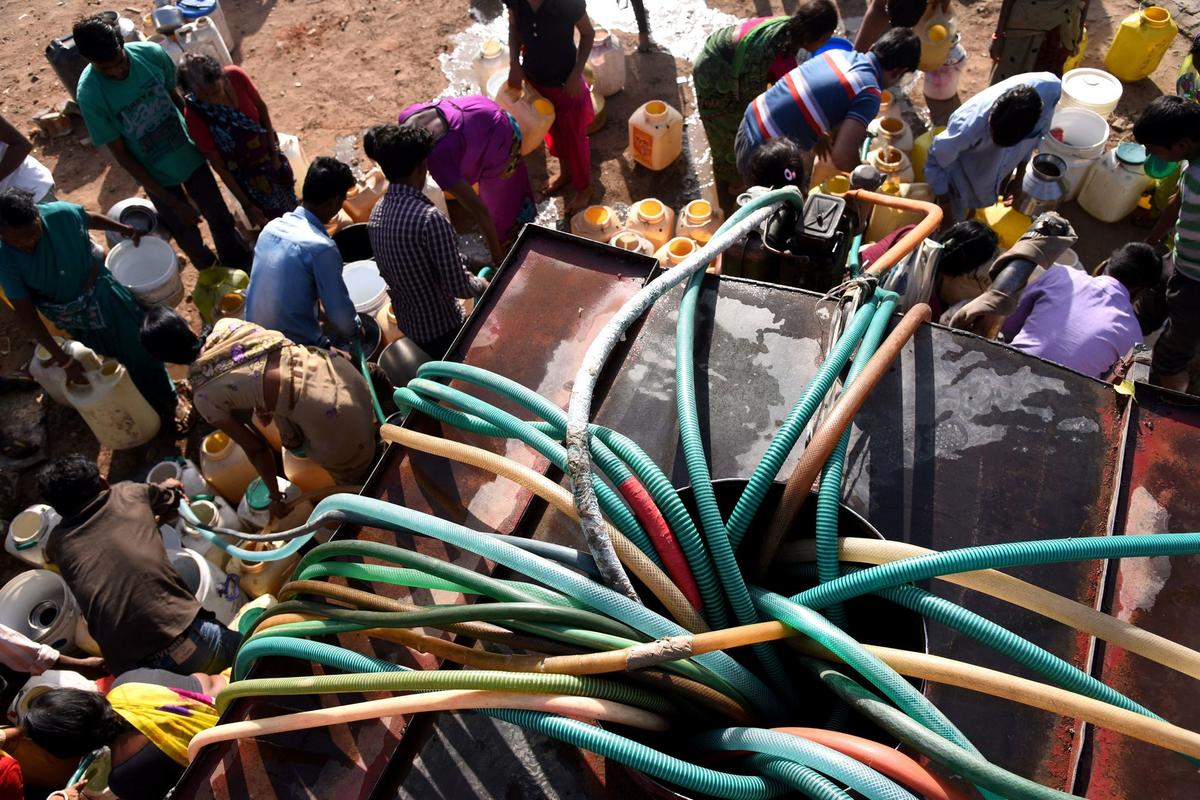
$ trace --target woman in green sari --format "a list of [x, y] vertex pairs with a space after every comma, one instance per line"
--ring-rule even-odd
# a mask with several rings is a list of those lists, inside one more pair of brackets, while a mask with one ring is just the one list
[[734, 139], [747, 105], [770, 84], [797, 66], [797, 52], [803, 49], [805, 57], [824, 44], [834, 32], [838, 22], [837, 8], [831, 0], [802, 0], [794, 15], [757, 18], [716, 31], [708, 37], [694, 64], [693, 75], [699, 113], [712, 151], [714, 177], [720, 190], [739, 183], [734, 156]]

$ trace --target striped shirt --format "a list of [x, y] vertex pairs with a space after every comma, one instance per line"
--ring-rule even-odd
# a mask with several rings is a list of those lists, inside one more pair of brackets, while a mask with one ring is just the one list
[[788, 136], [795, 139], [806, 149], [810, 149], [821, 135], [828, 134], [846, 119], [854, 119], [866, 126], [873, 120], [880, 106], [882, 70], [875, 55], [834, 49], [820, 54], [787, 73], [769, 89], [757, 97], [746, 109], [743, 125], [755, 147], [773, 138]]
[[1176, 228], [1174, 261], [1176, 271], [1193, 280], [1200, 280], [1200, 159], [1183, 170], [1179, 184], [1180, 198], [1180, 210]]
[[466, 270], [458, 250], [456, 234], [451, 224], [422, 193], [404, 184], [392, 183], [370, 214], [368, 232], [380, 273], [386, 282], [398, 328], [420, 345], [454, 332], [466, 319], [456, 299], [480, 295], [487, 284]]

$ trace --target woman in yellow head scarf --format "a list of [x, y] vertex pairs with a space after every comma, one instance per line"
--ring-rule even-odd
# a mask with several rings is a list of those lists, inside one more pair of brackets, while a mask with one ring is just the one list
[[216, 724], [218, 716], [210, 697], [187, 691], [140, 683], [128, 683], [113, 689], [107, 697], [83, 690], [61, 689], [46, 692], [34, 700], [21, 725], [32, 741], [59, 758], [80, 758], [105, 745], [111, 749], [113, 766], [108, 786], [121, 800], [160, 800], [177, 782], [187, 763], [187, 744], [195, 734]]

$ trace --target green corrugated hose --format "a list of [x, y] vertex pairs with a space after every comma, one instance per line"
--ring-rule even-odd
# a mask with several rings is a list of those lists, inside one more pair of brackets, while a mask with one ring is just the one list
[[[675, 370], [676, 406], [681, 444], [694, 499], [698, 510], [705, 541], [722, 587], [739, 624], [746, 625], [760, 621], [733, 550], [713, 489], [705, 451], [695, 392], [694, 350], [696, 309], [706, 271], [699, 270], [688, 281], [678, 310], [675, 343], [676, 366]], [[760, 642], [751, 647], [769, 682], [794, 708], [798, 703], [798, 698], [792, 689], [790, 677], [772, 643]]]
[[843, 783], [869, 800], [918, 800], [914, 795], [889, 778], [859, 761], [823, 745], [789, 734], [748, 727], [729, 727], [709, 732], [695, 738], [697, 743], [711, 749], [720, 750], [750, 751], [787, 759], [814, 769]]
[[[820, 481], [816, 512], [815, 533], [816, 557], [819, 579], [821, 583], [839, 578], [838, 535], [844, 465], [850, 436], [850, 427], [846, 428], [824, 466]], [[844, 386], [848, 387], [860, 374], [881, 343], [898, 302], [897, 294], [884, 290], [877, 290], [876, 295], [881, 301], [857, 350]], [[826, 616], [839, 627], [846, 628], [845, 609], [838, 603], [826, 609]]]
[[830, 688], [854, 709], [922, 755], [971, 781], [976, 786], [1009, 800], [1083, 800], [1072, 795], [1046, 787], [1007, 771], [933, 733], [900, 711], [891, 706], [846, 676], [811, 659], [802, 659], [806, 664]]
[[748, 760], [753, 767], [764, 775], [784, 783], [811, 800], [854, 800], [850, 795], [816, 771], [791, 761], [763, 754], [752, 754]]

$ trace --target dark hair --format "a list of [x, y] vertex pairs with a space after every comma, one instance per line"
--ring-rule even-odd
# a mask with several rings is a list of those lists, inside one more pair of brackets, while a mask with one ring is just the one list
[[15, 187], [10, 187], [0, 191], [0, 229], [22, 228], [32, 224], [38, 217], [38, 209], [31, 193], [25, 190]]
[[1185, 139], [1200, 141], [1200, 104], [1178, 96], [1169, 95], [1158, 97], [1151, 101], [1138, 118], [1133, 127], [1133, 135], [1137, 142], [1146, 145], [1165, 147], [1170, 147]]
[[303, 185], [303, 202], [318, 206], [345, 194], [357, 184], [349, 166], [335, 158], [328, 156], [318, 156], [309, 166]]
[[22, 722], [22, 727], [33, 742], [60, 759], [81, 757], [101, 747], [112, 744], [118, 737], [135, 729], [115, 712], [106, 698], [97, 692], [70, 688], [47, 690], [33, 700]]
[[878, 59], [883, 70], [900, 70], [906, 73], [917, 70], [920, 61], [921, 45], [919, 37], [906, 27], [891, 28], [869, 49]]
[[77, 52], [88, 62], [109, 62], [116, 58], [123, 48], [124, 44], [118, 28], [99, 14], [77, 20], [73, 27], [72, 34]]
[[803, 189], [805, 185], [804, 158], [804, 151], [797, 141], [786, 136], [771, 139], [754, 150], [751, 156], [749, 167], [751, 185], [757, 185], [775, 189], [790, 185]]
[[998, 243], [998, 235], [989, 227], [976, 219], [955, 223], [938, 238], [943, 248], [937, 267], [939, 274], [948, 277], [957, 277], [968, 274], [992, 258], [996, 251]]
[[177, 73], [177, 82], [185, 91], [194, 92], [199, 89], [215, 85], [221, 78], [223, 74], [223, 67], [212, 55], [198, 53], [188, 53], [178, 68]]
[[364, 137], [364, 152], [378, 164], [389, 181], [396, 182], [404, 180], [428, 157], [433, 145], [433, 136], [425, 127], [409, 124], [385, 124], [372, 127]]
[[993, 141], [997, 146], [1008, 147], [1016, 145], [1030, 135], [1036, 127], [1043, 112], [1043, 101], [1038, 92], [1028, 85], [1019, 85], [1005, 91], [995, 102], [989, 116], [989, 127]]
[[794, 13], [785, 24], [784, 34], [785, 38], [785, 49], [790, 52], [803, 45], [833, 33], [838, 25], [838, 7], [830, 0], [801, 0]]
[[927, 0], [887, 0], [886, 7], [890, 23], [892, 27], [910, 28], [916, 24], [925, 14], [927, 6]]
[[173, 309], [163, 306], [152, 306], [146, 310], [141, 324], [139, 339], [143, 348], [154, 358], [167, 363], [184, 365], [193, 363], [199, 356], [204, 342], [193, 333], [187, 321]]
[[52, 506], [57, 513], [64, 517], [72, 516], [97, 497], [103, 489], [100, 471], [96, 463], [78, 454], [73, 454], [51, 461], [38, 474], [38, 489], [43, 501]]
[[1158, 283], [1162, 277], [1162, 259], [1151, 245], [1143, 242], [1129, 242], [1116, 249], [1109, 258], [1104, 269], [1104, 274], [1119, 280], [1131, 293], [1150, 288]]

